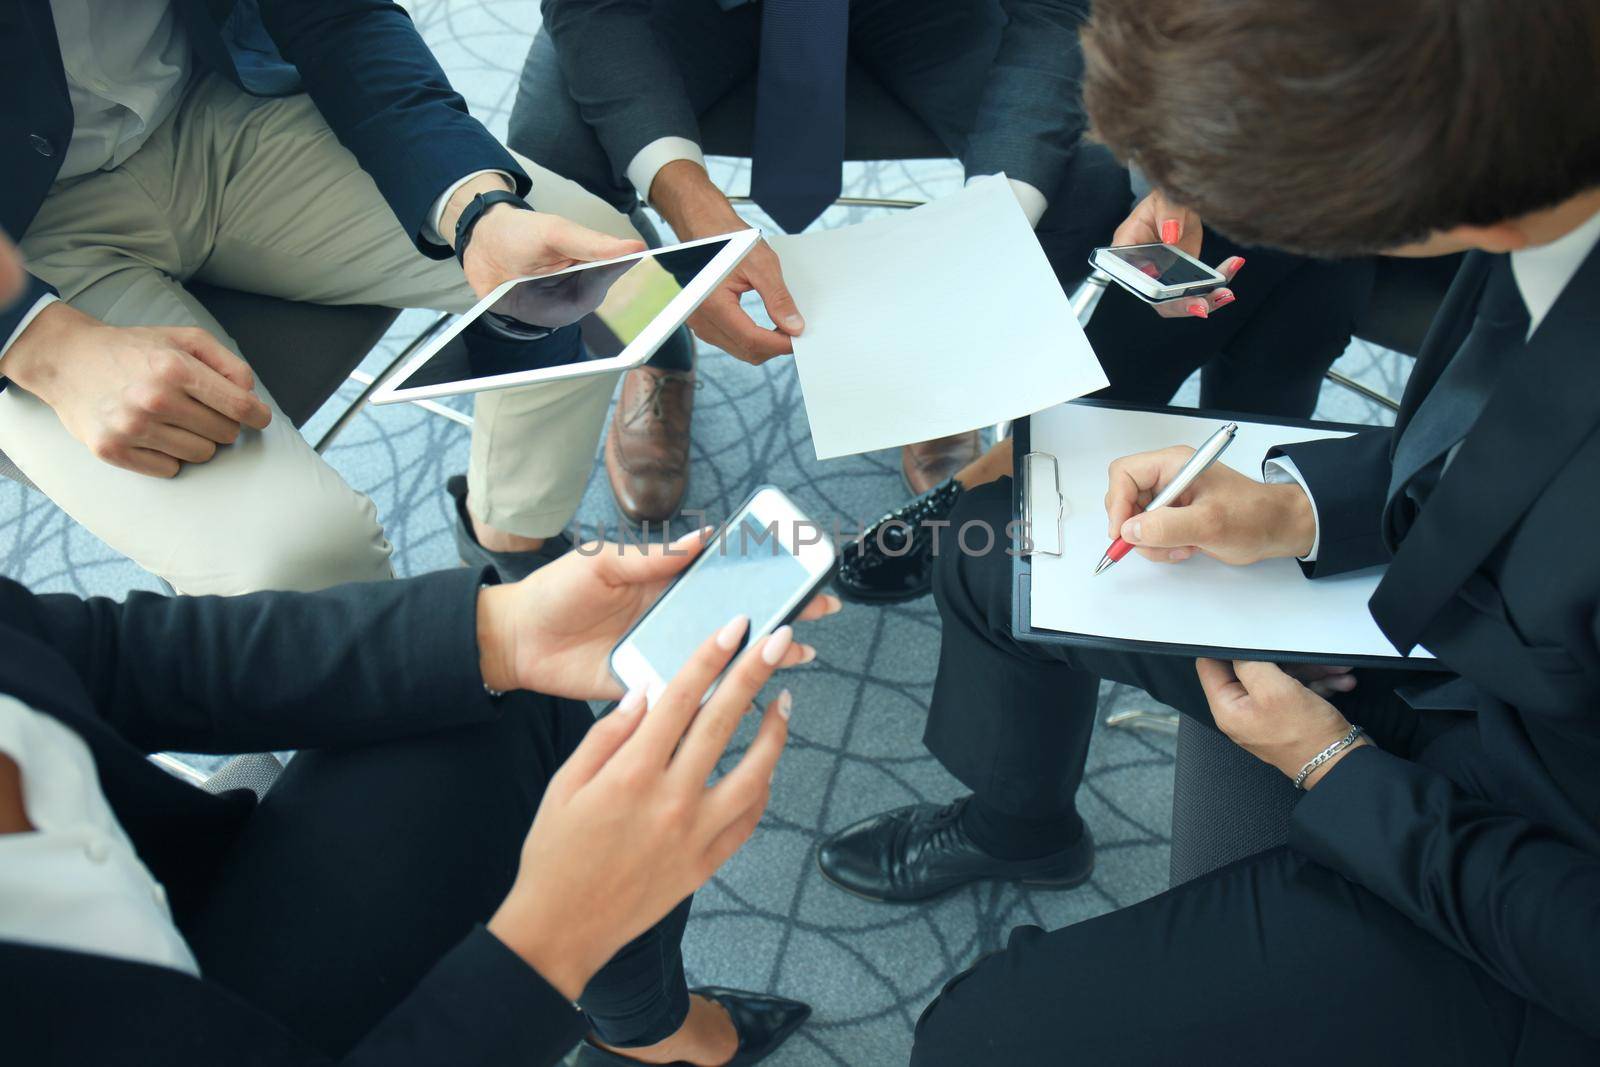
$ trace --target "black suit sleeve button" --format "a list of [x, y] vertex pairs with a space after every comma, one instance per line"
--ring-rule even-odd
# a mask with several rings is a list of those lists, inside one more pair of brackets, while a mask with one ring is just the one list
[[55, 153], [55, 148], [49, 139], [42, 135], [36, 133], [29, 136], [30, 143], [36, 152], [40, 155], [47, 158], [52, 157]]

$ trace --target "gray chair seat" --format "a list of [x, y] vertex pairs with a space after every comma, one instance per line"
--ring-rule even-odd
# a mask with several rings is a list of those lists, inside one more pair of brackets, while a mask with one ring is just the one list
[[262, 383], [297, 427], [301, 426], [328, 400], [383, 336], [400, 312], [394, 309], [363, 305], [332, 306], [291, 301], [196, 283], [189, 288], [235, 341]]
[[1250, 755], [1217, 730], [1189, 716], [1181, 716], [1174, 778], [1169, 874], [1170, 884], [1176, 886], [1243, 858], [1287, 843], [1290, 816], [1300, 794], [1280, 772]]

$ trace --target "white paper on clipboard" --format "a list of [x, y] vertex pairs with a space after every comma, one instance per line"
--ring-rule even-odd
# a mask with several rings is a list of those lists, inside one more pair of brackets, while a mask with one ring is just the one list
[[[1293, 559], [1275, 559], [1240, 568], [1200, 556], [1176, 565], [1154, 563], [1132, 553], [1099, 576], [1092, 572], [1108, 545], [1104, 500], [1108, 465], [1116, 458], [1182, 443], [1197, 447], [1221, 424], [1214, 418], [1066, 403], [1031, 417], [1029, 451], [1053, 456], [1061, 497], [1055, 498], [1056, 480], [1036, 475], [1028, 478], [1028, 523], [1035, 544], [1055, 539], [1059, 505], [1060, 555], [1038, 550], [1031, 555], [1030, 625], [1035, 629], [1115, 639], [1232, 649], [1317, 655], [1400, 658], [1372, 618], [1367, 605], [1384, 571], [1377, 568], [1311, 581]], [[1274, 445], [1349, 435], [1343, 431], [1240, 421], [1238, 436], [1219, 462], [1259, 480], [1264, 457]], [[1409, 659], [1432, 660], [1432, 655], [1419, 647]]]

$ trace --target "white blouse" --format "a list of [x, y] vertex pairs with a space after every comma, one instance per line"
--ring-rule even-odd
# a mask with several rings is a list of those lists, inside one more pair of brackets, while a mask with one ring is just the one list
[[94, 760], [84, 741], [74, 731], [11, 696], [0, 693], [0, 750], [20, 766], [23, 801], [33, 832], [0, 835], [0, 940], [78, 951], [174, 968], [192, 975], [200, 973], [195, 958], [174, 923], [164, 890], [142, 863], [101, 790]]

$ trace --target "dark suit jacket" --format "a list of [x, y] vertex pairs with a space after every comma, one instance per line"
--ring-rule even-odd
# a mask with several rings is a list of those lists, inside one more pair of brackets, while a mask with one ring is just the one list
[[[482, 685], [476, 637], [477, 574], [462, 569], [413, 580], [350, 585], [315, 594], [265, 593], [230, 599], [132, 594], [125, 603], [35, 594], [0, 578], [0, 688], [79, 733], [94, 756], [104, 794], [145, 864], [168, 890], [174, 912], [181, 917], [204, 892], [217, 861], [251, 812], [254, 795], [242, 791], [213, 796], [159, 770], [145, 755], [161, 749], [221, 753], [368, 743], [489, 720], [498, 712]], [[282, 1067], [329, 1063], [274, 1020], [217, 986], [166, 968], [0, 940], [0, 1045], [17, 1064], [228, 1064]], [[438, 962], [406, 999], [339, 1063], [379, 1066], [553, 1064], [583, 1036], [580, 1017], [571, 1004], [481, 926]]]
[[1516, 354], [1473, 430], [1408, 530], [1385, 511], [1394, 443], [1470, 330], [1492, 257], [1469, 255], [1417, 359], [1395, 431], [1373, 431], [1346, 440], [1284, 446], [1308, 482], [1323, 527], [1319, 559], [1306, 568], [1315, 578], [1387, 562], [1389, 570], [1371, 602], [1374, 618], [1400, 649], [1421, 643], [1466, 680], [1442, 706], [1472, 705], [1462, 727], [1409, 762], [1372, 748], [1355, 751], [1300, 803], [1293, 818], [1293, 841], [1300, 849], [1372, 890], [1532, 1004], [1524, 1038], [1525, 1062], [1540, 1062], [1567, 1025], [1600, 1037], [1600, 555], [1592, 549], [1600, 512], [1600, 254], [1592, 252], [1525, 348]]
[[[403, 9], [389, 0], [239, 0], [172, 0], [199, 63], [247, 90], [269, 95], [302, 88], [308, 92], [341, 142], [352, 151], [422, 251], [436, 258], [447, 258], [450, 250], [422, 238], [431, 204], [455, 181], [477, 170], [496, 169], [512, 174], [525, 195], [531, 183], [507, 151], [469, 114]], [[49, 0], [8, 0], [0, 6], [0, 68], [5, 106], [0, 108], [0, 229], [22, 238], [56, 177], [72, 134], [73, 116]], [[227, 27], [229, 39], [274, 44], [299, 78], [242, 78], [222, 28]], [[51, 288], [31, 276], [25, 295], [10, 310], [0, 310], [0, 339], [10, 335], [26, 311]]]
[[[1000, 173], [1031, 184], [1049, 198], [1062, 181], [1086, 124], [1080, 94], [1082, 62], [1077, 31], [1088, 18], [1089, 0], [995, 0], [1008, 16], [998, 53], [981, 97], [976, 122], [962, 160], [969, 174]], [[542, 0], [544, 25], [554, 41], [567, 84], [584, 117], [596, 131], [619, 182], [637, 151], [662, 136], [679, 136], [698, 142], [698, 122], [672, 59], [650, 29], [651, 0]]]

